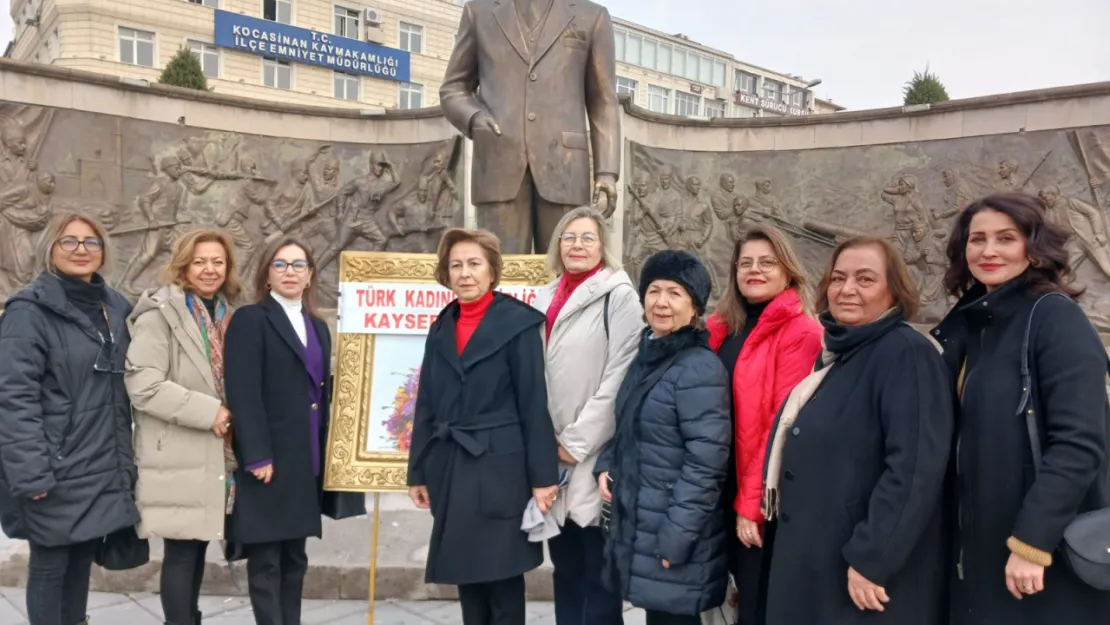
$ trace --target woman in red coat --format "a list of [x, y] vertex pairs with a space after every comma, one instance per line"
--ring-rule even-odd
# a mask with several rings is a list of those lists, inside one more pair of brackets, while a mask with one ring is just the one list
[[762, 600], [770, 549], [764, 551], [765, 534], [761, 506], [763, 465], [768, 437], [779, 407], [796, 384], [811, 372], [821, 348], [821, 326], [808, 315], [808, 290], [804, 271], [785, 234], [772, 226], [756, 225], [743, 232], [734, 247], [728, 287], [718, 304], [718, 311], [707, 320], [711, 344], [730, 373], [733, 405], [734, 440], [733, 455], [736, 470], [725, 484], [722, 504], [735, 516], [736, 538], [730, 545], [730, 566], [739, 594], [741, 624], [762, 625]]

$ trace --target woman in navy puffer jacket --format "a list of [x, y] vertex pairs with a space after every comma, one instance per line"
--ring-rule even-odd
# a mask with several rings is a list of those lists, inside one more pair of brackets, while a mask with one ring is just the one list
[[727, 372], [708, 346], [708, 335], [700, 322], [710, 291], [710, 276], [699, 260], [686, 252], [666, 250], [648, 259], [641, 272], [640, 293], [649, 327], [616, 399], [617, 430], [595, 467], [604, 500], [611, 501], [603, 576], [606, 585], [636, 606], [646, 609], [646, 625], [698, 625], [700, 613], [723, 604], [728, 576], [725, 514], [718, 502], [728, 466], [731, 431]]

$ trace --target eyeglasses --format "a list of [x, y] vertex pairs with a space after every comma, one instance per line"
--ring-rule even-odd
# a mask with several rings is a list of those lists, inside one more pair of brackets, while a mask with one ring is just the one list
[[88, 237], [80, 239], [74, 236], [64, 236], [57, 239], [56, 244], [63, 250], [69, 252], [76, 251], [79, 246], [83, 245], [88, 252], [93, 253], [100, 251], [103, 247], [103, 243], [101, 239], [97, 237]]
[[754, 262], [749, 259], [741, 260], [737, 265], [740, 270], [745, 271], [751, 270], [754, 266], [758, 266], [759, 271], [766, 273], [772, 271], [779, 265], [779, 260], [764, 258]]
[[106, 340], [101, 336], [101, 345], [98, 351], [96, 359], [93, 366], [94, 372], [118, 375], [126, 373], [126, 371], [116, 365], [116, 356], [118, 352], [114, 338], [110, 332], [109, 339]]
[[298, 260], [290, 262], [283, 260], [274, 260], [271, 264], [272, 268], [281, 273], [285, 273], [288, 268], [292, 268], [294, 272], [299, 274], [304, 272], [311, 265], [305, 260]]
[[564, 233], [559, 237], [561, 244], [568, 246], [573, 246], [577, 240], [581, 240], [583, 247], [591, 247], [596, 244], [599, 240], [598, 236], [588, 232], [581, 235], [577, 235], [572, 233]]

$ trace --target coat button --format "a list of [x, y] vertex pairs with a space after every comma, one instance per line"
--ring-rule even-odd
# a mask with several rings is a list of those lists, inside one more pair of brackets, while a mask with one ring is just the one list
[[529, 113], [527, 117], [529, 121], [534, 121], [536, 118], [537, 117], [535, 113]]
[[314, 411], [318, 410], [318, 404], [314, 403], [311, 405], [311, 409]]
[[787, 470], [786, 472], [785, 470], [784, 476], [786, 480], [792, 480], [794, 479], [794, 475], [792, 471]]
[[531, 81], [535, 81], [539, 78], [538, 77], [536, 73], [532, 73], [528, 76]]
[[792, 430], [792, 435], [796, 437], [800, 435], [800, 428], [795, 426]]
[[223, 481], [225, 479], [225, 475], [220, 475], [218, 479], [221, 481]]
[[782, 513], [781, 516], [781, 521], [784, 523], [789, 523], [790, 521], [790, 515], [786, 513]]
[[222, 538], [223, 536], [222, 532], [218, 532], [220, 533], [217, 533], [217, 538]]

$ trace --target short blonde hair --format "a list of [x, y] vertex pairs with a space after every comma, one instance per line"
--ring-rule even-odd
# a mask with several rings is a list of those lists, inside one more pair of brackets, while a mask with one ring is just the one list
[[101, 240], [101, 264], [95, 271], [101, 272], [109, 263], [109, 245], [107, 232], [100, 222], [93, 217], [77, 212], [68, 211], [59, 213], [52, 218], [47, 227], [40, 242], [39, 266], [45, 268], [50, 274], [56, 274], [56, 268], [53, 263], [52, 256], [53, 248], [68, 225], [75, 222], [83, 222], [92, 229], [96, 237]]
[[547, 252], [545, 266], [548, 271], [560, 275], [566, 270], [562, 260], [560, 237], [572, 221], [584, 218], [591, 219], [596, 224], [600, 243], [602, 247], [602, 260], [606, 267], [613, 269], [620, 269], [620, 263], [611, 250], [610, 242], [611, 238], [611, 228], [606, 220], [600, 212], [590, 206], [579, 206], [566, 213], [555, 227]]
[[188, 292], [191, 288], [186, 277], [188, 268], [195, 257], [196, 247], [202, 243], [218, 243], [223, 247], [226, 257], [225, 280], [219, 291], [230, 302], [235, 302], [242, 292], [242, 284], [238, 275], [233, 244], [229, 236], [222, 231], [211, 229], [198, 229], [184, 234], [173, 243], [170, 260], [163, 269], [163, 281], [168, 284], [174, 284]]
[[495, 289], [499, 284], [502, 275], [503, 265], [499, 238], [490, 231], [482, 229], [471, 230], [460, 228], [451, 228], [444, 233], [438, 245], [435, 278], [440, 285], [450, 290], [450, 253], [454, 246], [463, 242], [472, 242], [478, 244], [483, 251], [487, 261], [491, 267], [491, 277], [490, 290]]

